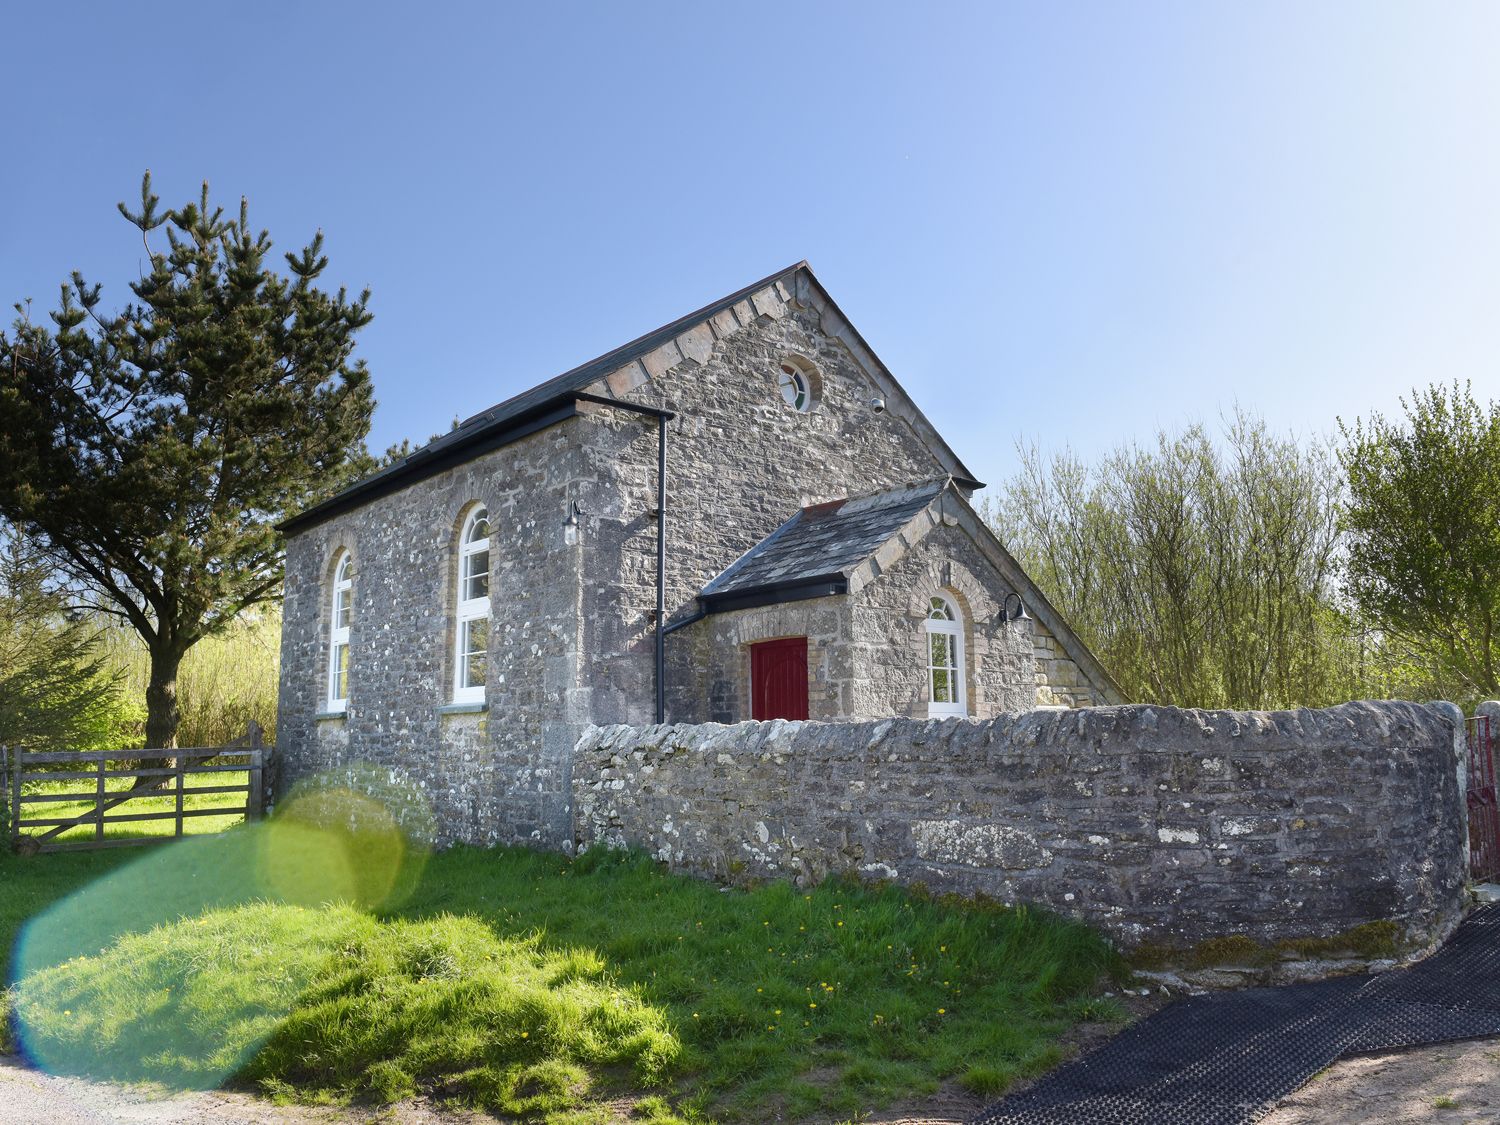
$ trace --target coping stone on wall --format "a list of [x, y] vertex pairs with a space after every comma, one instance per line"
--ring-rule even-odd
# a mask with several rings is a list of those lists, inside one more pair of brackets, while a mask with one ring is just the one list
[[1389, 702], [1276, 712], [1203, 711], [1141, 705], [1011, 713], [986, 721], [892, 719], [860, 723], [791, 722], [590, 728], [578, 744], [574, 778], [574, 841], [641, 847], [674, 866], [722, 878], [785, 877], [806, 883], [841, 872], [1050, 907], [1098, 924], [1126, 945], [1163, 944], [1182, 948], [1233, 932], [1267, 944], [1291, 938], [1332, 936], [1369, 921], [1393, 920], [1415, 944], [1449, 928], [1462, 912], [1465, 869], [1462, 805], [1453, 755], [1463, 727], [1456, 708]]

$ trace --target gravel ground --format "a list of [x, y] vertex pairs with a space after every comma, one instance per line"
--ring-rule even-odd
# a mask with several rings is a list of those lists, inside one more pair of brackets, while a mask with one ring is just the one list
[[[1500, 1125], [1500, 1040], [1488, 1039], [1343, 1060], [1275, 1107], [1259, 1125]], [[140, 1088], [46, 1075], [25, 1067], [14, 1057], [0, 1056], [0, 1125], [138, 1125], [366, 1125], [472, 1125], [493, 1119], [477, 1114], [443, 1111], [423, 1101], [407, 1102], [378, 1112], [278, 1106], [238, 1092], [196, 1092], [167, 1095]], [[870, 1125], [959, 1125], [980, 1112], [986, 1102], [954, 1090], [922, 1104], [896, 1107], [867, 1119]]]

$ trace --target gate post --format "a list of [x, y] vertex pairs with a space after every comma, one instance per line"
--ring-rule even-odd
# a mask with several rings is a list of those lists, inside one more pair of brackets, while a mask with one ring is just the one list
[[1467, 882], [1470, 862], [1466, 790], [1467, 782], [1467, 737], [1469, 722], [1460, 706], [1446, 701], [1435, 701], [1427, 704], [1446, 718], [1453, 731], [1453, 767], [1455, 771], [1457, 808], [1455, 812], [1458, 822], [1459, 869], [1463, 874], [1463, 879]]
[[24, 760], [24, 753], [19, 747], [8, 752], [10, 789], [9, 828], [9, 842], [12, 850], [18, 850], [21, 842], [21, 833], [20, 829], [21, 809], [22, 776]]
[[247, 822], [260, 821], [264, 811], [264, 787], [265, 767], [262, 728], [253, 719], [248, 722], [247, 739], [249, 750], [249, 791], [247, 795]]
[[10, 752], [6, 746], [0, 744], [0, 848], [10, 850], [12, 831], [11, 826], [14, 820], [14, 813], [10, 811]]

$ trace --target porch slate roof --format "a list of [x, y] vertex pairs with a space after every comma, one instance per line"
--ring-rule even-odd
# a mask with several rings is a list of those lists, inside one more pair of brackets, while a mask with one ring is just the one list
[[[725, 608], [760, 591], [836, 586], [949, 487], [951, 477], [864, 496], [804, 507], [703, 588], [701, 596], [709, 608]], [[843, 593], [844, 589], [819, 589], [803, 594]]]

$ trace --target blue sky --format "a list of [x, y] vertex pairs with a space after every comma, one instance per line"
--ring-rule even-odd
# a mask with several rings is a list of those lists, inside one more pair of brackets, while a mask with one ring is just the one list
[[139, 259], [139, 238], [114, 211], [149, 166], [166, 204], [184, 201], [205, 177], [225, 204], [248, 195], [254, 219], [288, 249], [323, 228], [335, 283], [372, 287], [375, 319], [361, 342], [380, 398], [371, 446], [418, 438], [803, 257], [971, 468], [995, 484], [1014, 470], [1017, 438], [1088, 455], [1241, 404], [1300, 434], [1330, 432], [1336, 418], [1392, 409], [1411, 385], [1460, 378], [1493, 397], [1500, 335], [1500, 7], [1492, 4], [680, 4], [289, 4], [10, 5], [0, 91], [8, 108], [7, 172], [0, 179], [0, 296], [51, 306], [59, 280], [78, 267], [120, 301]]

